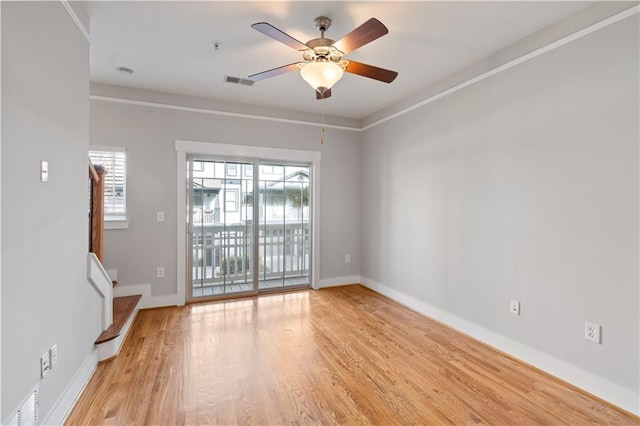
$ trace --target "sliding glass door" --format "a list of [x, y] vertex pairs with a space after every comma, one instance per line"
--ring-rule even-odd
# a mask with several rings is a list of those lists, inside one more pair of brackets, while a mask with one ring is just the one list
[[259, 214], [258, 242], [260, 263], [258, 268], [260, 289], [275, 289], [310, 285], [310, 237], [311, 233], [310, 220], [310, 169], [308, 165], [302, 166], [281, 164], [261, 163], [259, 167]]
[[234, 297], [290, 288], [310, 286], [311, 243], [310, 190], [310, 166], [278, 163], [262, 163], [258, 161], [235, 161], [194, 156], [189, 158], [188, 167], [189, 182], [188, 217], [188, 260], [189, 268], [187, 301], [211, 298]]
[[220, 161], [196, 158], [190, 161], [190, 204], [191, 234], [190, 238], [191, 252], [191, 290], [187, 299], [255, 293], [254, 264], [254, 210], [252, 204], [254, 181], [252, 163]]

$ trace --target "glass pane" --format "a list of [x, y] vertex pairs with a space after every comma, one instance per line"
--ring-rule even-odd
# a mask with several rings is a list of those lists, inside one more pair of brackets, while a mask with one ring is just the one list
[[241, 177], [239, 172], [254, 166], [249, 163], [242, 163], [206, 160], [196, 160], [194, 164], [192, 183], [193, 191], [193, 267], [192, 298], [219, 296], [238, 293], [254, 292], [252, 259], [253, 247], [253, 179], [245, 174]]
[[275, 164], [261, 164], [260, 167], [259, 179], [263, 181], [275, 181], [282, 180], [284, 176], [284, 166]]
[[309, 166], [301, 166], [262, 164], [259, 169], [260, 201], [260, 224], [259, 228], [260, 274], [259, 288], [263, 290], [309, 284], [310, 246], [309, 242], [310, 234], [309, 207], [310, 203], [309, 180]]

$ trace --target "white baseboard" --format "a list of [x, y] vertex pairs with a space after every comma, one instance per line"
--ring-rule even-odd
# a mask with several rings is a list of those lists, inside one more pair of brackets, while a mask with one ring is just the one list
[[538, 368], [636, 415], [640, 415], [640, 409], [639, 404], [640, 394], [587, 371], [570, 364], [541, 351], [520, 343], [500, 334], [457, 316], [447, 311], [424, 302], [366, 277], [361, 277], [361, 283], [371, 289], [382, 294], [407, 307], [417, 312], [434, 319]]
[[357, 284], [361, 282], [361, 277], [358, 275], [349, 276], [339, 277], [324, 279], [319, 280], [318, 288], [323, 288], [353, 284]]
[[[41, 424], [48, 425], [58, 425], [64, 422], [71, 411], [94, 372], [99, 361], [99, 350], [95, 348], [85, 360], [63, 393], [46, 416]], [[177, 295], [150, 296], [150, 284], [142, 284], [140, 285], [124, 285], [118, 286], [113, 289], [113, 296], [117, 297], [141, 294], [142, 298], [139, 304], [139, 308], [149, 308], [165, 306], [172, 306], [176, 305]], [[114, 341], [119, 339], [123, 341], [131, 325], [134, 316], [129, 320], [129, 324], [125, 326], [126, 331], [124, 332]]]
[[135, 285], [118, 285], [113, 290], [113, 296], [118, 297], [134, 295], [143, 295], [139, 305], [139, 309], [144, 309], [168, 306], [176, 306], [178, 298], [176, 294], [170, 295], [165, 295], [151, 296], [151, 284], [137, 284]]
[[[168, 306], [177, 306], [181, 305], [177, 294], [152, 296], [151, 293], [151, 284], [122, 285], [120, 284], [113, 289], [113, 296], [118, 297], [134, 295], [143, 295], [139, 305], [140, 309], [145, 309]], [[356, 284], [361, 282], [361, 277], [358, 275], [337, 277], [319, 280], [317, 288], [322, 288], [346, 285], [351, 284]]]
[[74, 376], [65, 390], [55, 403], [53, 407], [41, 423], [45, 425], [59, 425], [64, 423], [85, 387], [93, 375], [98, 363], [98, 358], [97, 351], [93, 350], [89, 356], [85, 360]]

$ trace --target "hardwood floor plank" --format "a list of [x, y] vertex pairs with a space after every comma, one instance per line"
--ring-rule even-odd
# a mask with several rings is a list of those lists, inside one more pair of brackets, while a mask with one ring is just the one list
[[640, 420], [551, 376], [358, 285], [316, 291], [307, 290], [248, 298], [140, 311], [118, 357], [99, 366], [67, 421], [68, 425], [105, 424], [124, 425], [341, 424], [451, 424], [455, 425], [486, 424], [640, 424]]

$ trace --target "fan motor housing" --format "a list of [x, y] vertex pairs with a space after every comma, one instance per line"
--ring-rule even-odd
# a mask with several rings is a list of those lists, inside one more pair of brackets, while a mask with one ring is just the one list
[[328, 47], [334, 44], [335, 42], [336, 41], [326, 38], [321, 37], [323, 38], [317, 38], [310, 40], [306, 43], [305, 43], [308, 47], [312, 48], [321, 47]]
[[344, 54], [331, 45], [335, 42], [333, 40], [325, 38], [316, 38], [307, 42], [306, 45], [311, 48], [303, 53], [303, 58], [308, 61], [314, 61], [320, 59], [329, 60], [335, 62], [339, 62]]

